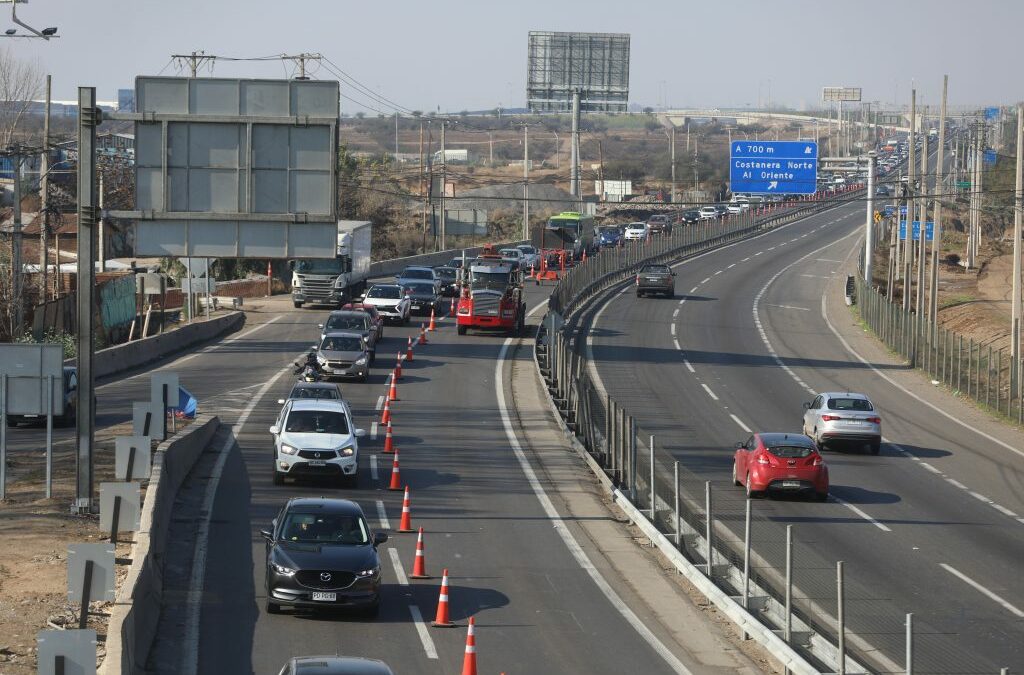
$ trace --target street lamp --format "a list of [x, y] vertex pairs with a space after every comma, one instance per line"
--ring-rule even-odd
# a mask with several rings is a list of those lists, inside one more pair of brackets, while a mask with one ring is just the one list
[[12, 5], [12, 21], [17, 25], [29, 31], [33, 35], [16, 35], [16, 29], [9, 29], [5, 30], [5, 36], [11, 37], [26, 38], [38, 37], [47, 40], [60, 36], [56, 34], [58, 30], [57, 27], [49, 27], [40, 31], [25, 23], [18, 18], [16, 14], [16, 5], [20, 2], [25, 2], [28, 0], [0, 0], [0, 4], [8, 2]]

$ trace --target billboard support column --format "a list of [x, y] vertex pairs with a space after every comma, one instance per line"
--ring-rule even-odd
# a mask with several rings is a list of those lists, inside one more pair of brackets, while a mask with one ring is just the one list
[[868, 153], [867, 197], [864, 260], [864, 279], [868, 288], [872, 288], [873, 272], [874, 224], [874, 215], [875, 211], [874, 204], [876, 154], [873, 150]]
[[572, 93], [572, 117], [571, 158], [570, 193], [579, 201], [581, 194], [579, 183], [579, 132], [580, 110], [580, 91], [576, 88]]
[[76, 475], [76, 498], [72, 510], [83, 513], [92, 511], [93, 485], [93, 451], [95, 406], [93, 368], [94, 326], [93, 316], [95, 276], [94, 264], [95, 252], [94, 234], [97, 217], [96, 201], [97, 197], [95, 150], [96, 142], [96, 128], [101, 121], [101, 111], [96, 105], [95, 87], [79, 87], [79, 110], [78, 143], [79, 153], [77, 191], [78, 197], [77, 278], [77, 343], [76, 348], [78, 387], [76, 416], [77, 432]]

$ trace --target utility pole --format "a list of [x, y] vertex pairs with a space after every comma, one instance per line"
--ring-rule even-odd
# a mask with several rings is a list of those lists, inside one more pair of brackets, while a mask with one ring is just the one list
[[973, 262], [977, 265], [977, 259], [980, 252], [980, 243], [982, 234], [981, 219], [984, 207], [984, 195], [983, 188], [984, 176], [983, 161], [985, 145], [985, 131], [986, 127], [984, 122], [979, 122], [979, 128], [978, 139], [975, 154], [975, 160], [976, 182], [972, 185], [977, 197], [976, 220], [975, 235], [972, 241], [974, 249], [972, 255]]
[[395, 168], [397, 171], [399, 148], [399, 115], [397, 111], [395, 113]]
[[422, 239], [421, 252], [426, 253], [427, 212], [426, 203], [426, 196], [424, 186], [424, 146], [423, 123], [421, 119], [419, 126], [419, 167], [418, 171], [420, 194], [424, 206], [421, 215], [421, 221]]
[[106, 261], [105, 256], [105, 221], [103, 216], [104, 204], [105, 206], [104, 193], [105, 189], [104, 182], [105, 173], [100, 165], [98, 173], [98, 202], [99, 210], [97, 226], [98, 232], [97, 252], [100, 272], [105, 272]]
[[529, 184], [529, 157], [528, 132], [529, 124], [523, 123], [524, 143], [523, 173], [524, 181], [523, 216], [523, 229], [522, 238], [526, 241], [530, 241]]
[[580, 92], [578, 89], [573, 91], [572, 96], [572, 117], [571, 150], [570, 193], [579, 201], [581, 194], [579, 180], [579, 132], [580, 110]]
[[671, 128], [671, 178], [671, 200], [674, 205], [677, 201], [676, 167], [676, 156], [675, 158], [676, 145], [675, 141], [676, 129], [674, 123]]
[[864, 280], [870, 288], [873, 280], [873, 255], [875, 226], [874, 221], [874, 191], [876, 164], [876, 152], [872, 149], [868, 154], [867, 204], [864, 259]]
[[1020, 352], [1020, 329], [1022, 309], [1022, 273], [1021, 246], [1024, 233], [1024, 104], [1018, 104], [1017, 111], [1016, 179], [1015, 184], [1014, 230], [1012, 298], [1012, 319], [1011, 364], [1017, 364]]
[[189, 54], [172, 54], [172, 59], [179, 59], [187, 62], [190, 70], [190, 77], [194, 78], [197, 77], [198, 69], [207, 62], [215, 60], [218, 57], [214, 55], [207, 55], [204, 50], [193, 51]]
[[933, 202], [934, 216], [933, 215], [934, 231], [931, 253], [931, 271], [929, 305], [929, 316], [933, 329], [937, 329], [938, 265], [941, 251], [942, 231], [942, 199], [944, 194], [943, 181], [945, 174], [944, 167], [945, 153], [948, 76], [944, 74], [942, 98], [940, 110], [940, 121], [938, 141], [937, 164], [937, 186], [935, 191], [936, 197]]
[[43, 150], [41, 158], [40, 199], [41, 222], [40, 229], [40, 275], [39, 280], [40, 302], [45, 303], [48, 299], [48, 255], [49, 213], [48, 187], [49, 181], [49, 145], [51, 98], [51, 74], [46, 76], [46, 95], [43, 140]]
[[492, 132], [488, 131], [489, 158], [488, 163], [488, 167], [494, 167], [493, 150], [493, 136]]
[[906, 237], [903, 247], [904, 251], [903, 291], [902, 306], [904, 312], [909, 312], [911, 308], [911, 300], [913, 249], [911, 238], [911, 230], [915, 212], [914, 192], [916, 185], [916, 89], [912, 89], [911, 101], [909, 145], [907, 210], [905, 231]]
[[[921, 155], [920, 206], [915, 212], [920, 213], [919, 241], [916, 246], [918, 250], [917, 257], [918, 261], [916, 299], [915, 303], [916, 311], [919, 317], [927, 313], [925, 305], [925, 269], [927, 257], [926, 238], [926, 223], [928, 212], [928, 197], [929, 193], [928, 174], [929, 136], [923, 127], [922, 151]], [[925, 107], [921, 120], [926, 119], [927, 107]]]
[[445, 134], [447, 125], [447, 120], [442, 120], [441, 129], [441, 180], [440, 205], [439, 250], [446, 250], [446, 210], [445, 206], [446, 192], [446, 166], [447, 162], [446, 149], [446, 138]]
[[12, 281], [11, 286], [12, 294], [11, 298], [14, 322], [14, 334], [18, 334], [21, 328], [23, 313], [23, 300], [22, 296], [23, 280], [22, 247], [22, 219], [21, 202], [22, 198], [21, 183], [21, 167], [22, 161], [21, 148], [14, 148], [14, 153], [11, 157], [13, 165], [13, 206], [11, 243], [12, 247], [11, 268]]

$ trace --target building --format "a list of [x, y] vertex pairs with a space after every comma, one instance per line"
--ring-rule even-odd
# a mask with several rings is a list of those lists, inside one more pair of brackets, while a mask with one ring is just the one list
[[117, 89], [117, 108], [118, 112], [135, 112], [135, 90], [130, 88], [128, 89]]

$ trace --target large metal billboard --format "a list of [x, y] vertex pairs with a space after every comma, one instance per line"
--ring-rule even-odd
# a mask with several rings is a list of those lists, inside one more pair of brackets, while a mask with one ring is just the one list
[[529, 35], [527, 101], [530, 111], [570, 112], [573, 92], [580, 91], [581, 109], [587, 111], [625, 112], [628, 104], [630, 35], [618, 33], [592, 33], [531, 31]]
[[135, 255], [218, 257], [333, 257], [336, 245], [336, 163], [339, 86], [337, 81], [225, 79], [227, 78], [136, 77], [136, 115], [136, 211], [114, 213], [137, 220]]
[[826, 102], [838, 101], [847, 102], [854, 102], [861, 101], [862, 95], [862, 89], [851, 87], [823, 87], [823, 94], [822, 99]]

